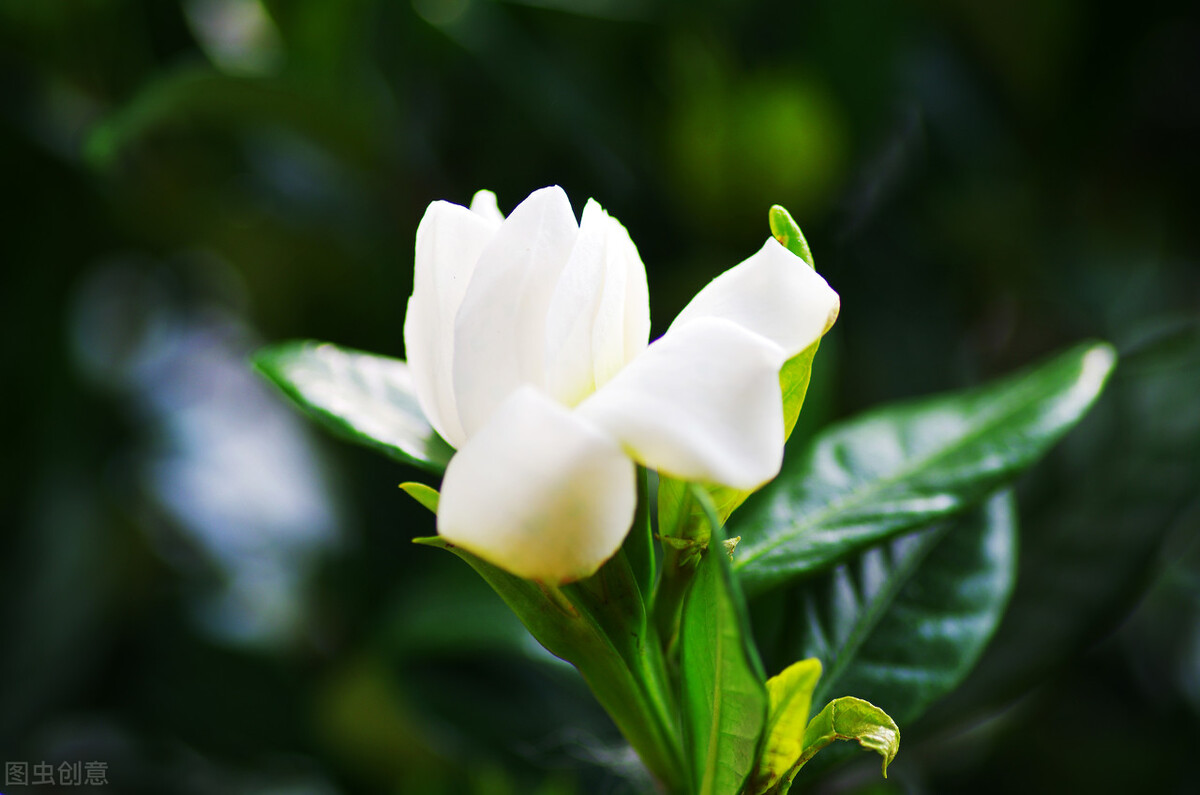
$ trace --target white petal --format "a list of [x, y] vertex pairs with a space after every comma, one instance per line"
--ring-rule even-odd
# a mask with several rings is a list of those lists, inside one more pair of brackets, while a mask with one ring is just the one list
[[414, 290], [408, 304], [404, 329], [406, 356], [412, 369], [418, 397], [423, 411], [439, 434], [457, 448], [465, 440], [454, 399], [452, 385], [452, 368], [454, 320], [480, 256], [498, 228], [498, 224], [455, 204], [439, 201], [429, 206], [417, 230], [415, 253]]
[[532, 387], [522, 387], [505, 401], [490, 421], [452, 458], [443, 480], [438, 513], [438, 531], [445, 539], [516, 575], [550, 584], [559, 584], [591, 575], [619, 548], [632, 523], [636, 502], [635, 465], [611, 438]]
[[603, 218], [606, 229], [605, 281], [593, 332], [594, 378], [597, 388], [602, 386], [646, 348], [650, 329], [649, 304], [645, 268], [627, 230], [618, 222], [606, 214]]
[[578, 413], [618, 438], [633, 457], [648, 466], [686, 480], [710, 482], [745, 489], [755, 488], [779, 473], [784, 441], [781, 391], [778, 378], [785, 353], [778, 345], [726, 319], [702, 318], [675, 329], [655, 342], [577, 409]]
[[578, 235], [578, 226], [565, 193], [556, 186], [535, 191], [509, 215], [479, 259], [455, 321], [453, 376], [455, 398], [463, 430], [468, 438], [485, 425], [496, 408], [521, 385], [544, 383], [545, 323], [551, 297]]
[[719, 276], [697, 294], [674, 321], [668, 334], [699, 318], [718, 317], [730, 320], [781, 345], [789, 358], [805, 349], [824, 334], [836, 319], [840, 305], [839, 297], [818, 273], [772, 238], [769, 238], [761, 250], [748, 259]]
[[597, 202], [589, 200], [582, 215], [578, 237], [556, 285], [548, 309], [545, 328], [545, 388], [550, 396], [571, 407], [595, 390], [593, 340], [598, 311], [605, 288], [607, 249], [607, 215]]
[[498, 207], [498, 202], [495, 193], [489, 190], [479, 190], [472, 198], [469, 208], [472, 212], [496, 224], [503, 222], [504, 218]]
[[549, 394], [566, 405], [575, 405], [608, 379], [645, 347], [649, 328], [649, 310], [644, 267], [624, 227], [604, 211], [598, 203], [590, 199], [583, 212], [579, 236], [555, 289], [547, 315], [545, 387]]

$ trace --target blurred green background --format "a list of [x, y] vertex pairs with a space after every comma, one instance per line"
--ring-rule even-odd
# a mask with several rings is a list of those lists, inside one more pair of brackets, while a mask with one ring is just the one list
[[1, 242], [7, 422], [0, 550], [0, 761], [105, 761], [111, 791], [126, 793], [614, 793], [646, 791], [638, 766], [570, 668], [542, 653], [472, 573], [450, 556], [408, 544], [433, 522], [395, 487], [417, 473], [314, 432], [248, 370], [244, 357], [261, 342], [308, 336], [400, 357], [415, 227], [427, 203], [494, 189], [505, 212], [537, 186], [561, 183], [577, 206], [593, 196], [628, 227], [648, 267], [656, 334], [704, 283], [760, 246], [770, 204], [785, 204], [805, 228], [821, 271], [842, 295], [842, 316], [820, 355], [797, 440], [825, 422], [889, 400], [977, 383], [1088, 336], [1113, 340], [1123, 355], [1117, 377], [1089, 419], [1022, 483], [1022, 566], [1010, 613], [979, 666], [960, 690], [911, 727], [887, 783], [872, 759], [834, 771], [809, 789], [822, 792], [1195, 792], [1200, 706], [1200, 8], [1193, 2], [1090, 3], [1083, 0], [801, 0], [797, 2], [586, 0], [0, 0], [0, 168], [6, 195]]

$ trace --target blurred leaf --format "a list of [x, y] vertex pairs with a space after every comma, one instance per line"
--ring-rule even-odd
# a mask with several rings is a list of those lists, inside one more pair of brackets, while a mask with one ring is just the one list
[[865, 749], [876, 751], [883, 758], [882, 773], [886, 778], [887, 768], [898, 752], [900, 737], [899, 730], [892, 718], [885, 712], [867, 701], [852, 697], [843, 697], [831, 701], [809, 724], [804, 734], [804, 750], [788, 781], [794, 778], [796, 772], [818, 752], [836, 740], [855, 740]]
[[767, 714], [767, 697], [761, 665], [750, 634], [749, 621], [739, 588], [733, 576], [717, 519], [710, 502], [701, 494], [698, 498], [705, 506], [710, 522], [710, 542], [699, 563], [683, 607], [680, 642], [680, 665], [685, 741], [691, 761], [695, 791], [701, 795], [736, 795], [752, 772]]
[[381, 145], [380, 121], [367, 105], [351, 101], [349, 91], [328, 95], [306, 85], [277, 78], [244, 77], [221, 74], [209, 68], [190, 67], [157, 75], [123, 106], [118, 107], [92, 129], [84, 144], [84, 154], [93, 167], [109, 168], [122, 152], [159, 130], [186, 127], [202, 123], [241, 127], [251, 124], [274, 124], [302, 134], [346, 158], [367, 167]]
[[762, 195], [782, 196], [797, 213], [820, 213], [843, 178], [847, 164], [845, 99], [836, 94], [821, 75], [793, 72], [785, 75], [767, 69], [747, 72], [724, 62], [727, 55], [706, 42], [683, 40], [667, 73], [670, 102], [665, 109], [666, 165], [675, 181], [672, 192], [695, 214], [712, 223], [727, 223], [731, 215], [737, 225], [748, 225], [758, 214]]
[[1015, 500], [1007, 490], [990, 498], [984, 505], [952, 523], [914, 532], [868, 549], [833, 570], [797, 587], [792, 595], [795, 618], [786, 652], [791, 658], [821, 658], [825, 672], [813, 696], [818, 701], [851, 694], [878, 704], [903, 724], [914, 720], [936, 699], [953, 689], [971, 668], [1000, 621], [1015, 579], [1016, 529]]
[[261, 349], [253, 357], [254, 366], [273, 382], [307, 414], [344, 438], [379, 450], [395, 459], [435, 472], [443, 471], [454, 450], [438, 436], [421, 411], [407, 364], [400, 360], [311, 341], [297, 341], [278, 344]]
[[812, 696], [822, 672], [820, 660], [813, 658], [794, 663], [777, 675], [767, 680], [766, 685], [770, 702], [767, 725], [764, 734], [764, 744], [748, 792], [752, 795], [766, 793], [782, 779], [799, 759], [804, 749], [803, 741], [811, 707]]
[[752, 595], [833, 563], [862, 547], [968, 509], [1033, 463], [1084, 415], [1100, 393], [1115, 363], [1115, 353], [1109, 345], [1091, 343], [1076, 347], [1036, 367], [982, 387], [877, 410], [827, 430], [816, 438], [800, 466], [769, 485], [735, 523], [744, 540], [734, 568]]

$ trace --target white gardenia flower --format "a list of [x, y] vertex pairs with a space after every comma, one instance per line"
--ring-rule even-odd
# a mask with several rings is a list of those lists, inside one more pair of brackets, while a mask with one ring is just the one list
[[707, 285], [678, 316], [665, 335], [648, 346], [650, 323], [645, 269], [625, 228], [590, 199], [578, 224], [565, 192], [557, 186], [535, 191], [504, 219], [491, 192], [479, 191], [468, 208], [442, 201], [430, 204], [417, 231], [414, 288], [404, 326], [407, 353], [421, 407], [436, 430], [457, 450], [444, 475], [437, 520], [439, 535], [513, 574], [554, 585], [588, 576], [617, 551], [631, 526], [636, 506], [636, 462], [678, 478], [752, 490], [776, 476], [782, 462], [784, 434], [779, 372], [783, 363], [822, 336], [838, 315], [839, 297], [814, 270], [771, 237], [758, 252]]

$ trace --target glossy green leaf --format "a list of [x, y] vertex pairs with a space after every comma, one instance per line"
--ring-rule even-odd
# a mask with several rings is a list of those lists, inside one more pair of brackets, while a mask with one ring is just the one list
[[1101, 391], [1115, 363], [1115, 353], [1107, 344], [1087, 344], [1074, 348], [1038, 366], [983, 387], [878, 410], [832, 428], [817, 436], [797, 465], [767, 487], [758, 498], [739, 515], [734, 529], [744, 537], [735, 567], [748, 593], [757, 593], [832, 564], [862, 547], [967, 510], [1032, 464], [1086, 413]]
[[780, 653], [791, 659], [817, 657], [824, 663], [824, 674], [813, 696], [817, 702], [851, 694], [879, 705], [904, 726], [917, 718], [931, 703], [954, 688], [970, 670], [998, 625], [1012, 590], [1016, 567], [1016, 509], [1011, 493], [1006, 490], [955, 522], [907, 534], [871, 548], [832, 570], [798, 586], [790, 596], [791, 613], [786, 628], [791, 638]]
[[802, 756], [805, 730], [809, 722], [812, 696], [823, 670], [819, 659], [811, 658], [794, 663], [766, 682], [769, 699], [768, 721], [764, 734], [764, 743], [753, 777], [747, 789], [748, 795], [760, 795], [769, 791], [785, 777]]
[[737, 795], [753, 769], [767, 715], [768, 701], [761, 664], [751, 638], [749, 621], [739, 588], [733, 576], [728, 555], [713, 508], [702, 492], [696, 498], [704, 505], [711, 524], [709, 545], [702, 555], [683, 606], [680, 637], [680, 668], [685, 745], [691, 761], [693, 788], [700, 795]]
[[407, 482], [399, 485], [399, 488], [428, 510], [435, 514], [437, 513], [440, 497], [439, 492], [428, 485], [416, 482]]
[[1162, 547], [1170, 532], [1186, 530], [1188, 513], [1200, 492], [1200, 365], [1200, 322], [1148, 339], [1148, 344], [1122, 351], [1121, 368], [1106, 392], [1105, 400], [1055, 452], [1022, 498], [1022, 541], [1019, 580], [996, 636], [966, 681], [922, 719], [923, 729], [934, 731], [971, 724], [991, 714], [1083, 654], [1128, 621], [1131, 604], [1162, 567], [1164, 559], [1178, 559]]
[[327, 343], [296, 341], [270, 346], [256, 352], [252, 360], [256, 368], [279, 387], [307, 414], [346, 439], [377, 449], [398, 460], [439, 473], [444, 470], [454, 451], [432, 428], [420, 409], [408, 364], [398, 359], [346, 349]]
[[671, 791], [679, 791], [686, 775], [675, 719], [676, 709], [654, 627], [648, 622], [636, 577], [622, 551], [590, 578], [562, 587], [547, 586], [509, 574], [440, 537], [414, 539], [415, 543], [446, 549], [470, 565], [506, 603], [538, 642], [553, 654], [573, 664], [586, 681], [595, 696], [654, 775]]
[[888, 766], [899, 751], [900, 734], [897, 725], [887, 713], [867, 701], [853, 697], [842, 697], [829, 702], [809, 724], [804, 734], [804, 750], [788, 779], [789, 783], [798, 770], [819, 751], [838, 740], [855, 741], [865, 749], [877, 752], [882, 758], [882, 773], [885, 778]]

